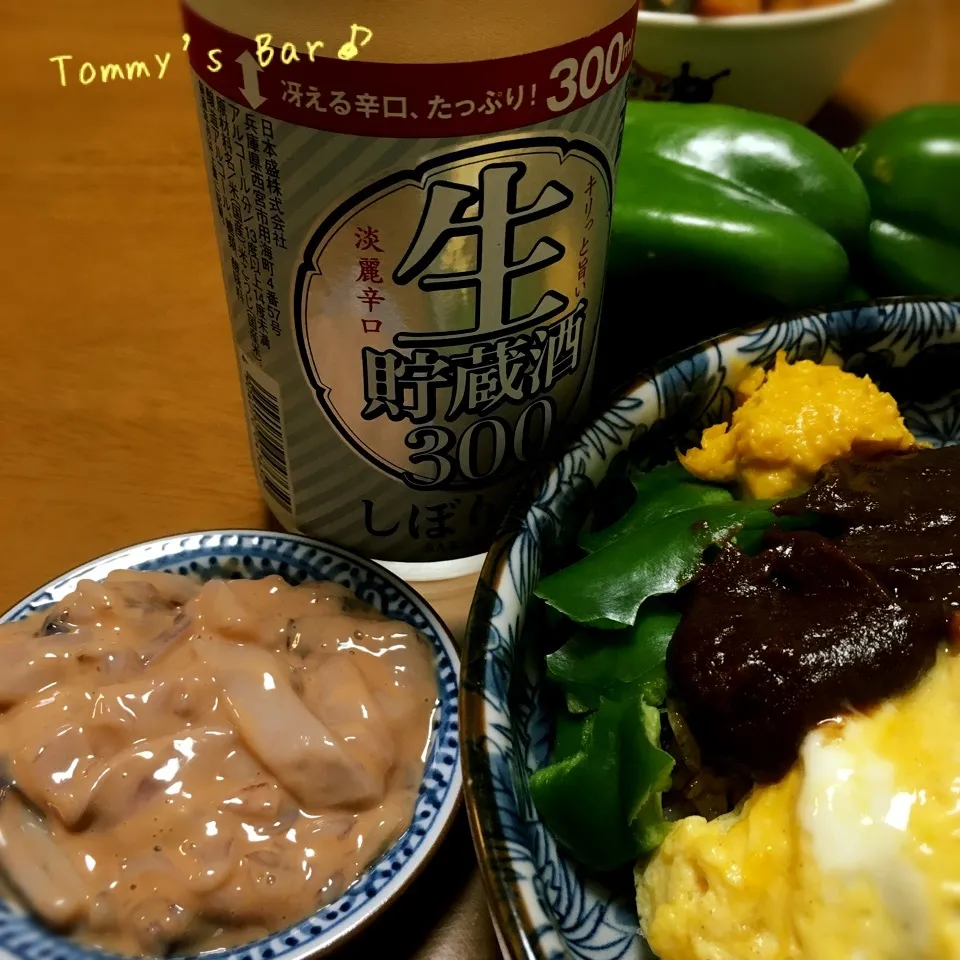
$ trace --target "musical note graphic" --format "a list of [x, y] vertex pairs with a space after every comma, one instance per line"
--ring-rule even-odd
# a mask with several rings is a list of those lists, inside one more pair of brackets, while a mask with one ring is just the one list
[[[372, 38], [373, 32], [369, 28], [355, 24], [351, 25], [351, 36], [350, 40], [343, 44], [338, 51], [338, 58], [344, 60], [349, 60], [355, 58], [359, 52], [359, 47], [366, 46]], [[357, 37], [359, 32], [363, 32], [365, 36], [357, 47]]]

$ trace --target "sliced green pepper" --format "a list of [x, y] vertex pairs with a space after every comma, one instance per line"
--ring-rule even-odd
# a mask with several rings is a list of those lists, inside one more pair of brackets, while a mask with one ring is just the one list
[[[662, 843], [670, 829], [663, 816], [662, 793], [669, 788], [671, 774], [675, 765], [673, 757], [659, 747], [661, 728], [659, 710], [639, 700], [629, 701], [624, 714], [622, 792], [625, 803], [630, 834], [636, 845], [636, 855], [629, 857], [631, 861], [655, 849]], [[631, 716], [634, 704], [638, 708], [641, 722], [637, 722], [636, 715]]]
[[623, 536], [653, 521], [713, 504], [731, 503], [734, 497], [729, 490], [721, 486], [697, 481], [678, 464], [676, 468], [672, 465], [656, 468], [639, 476], [634, 485], [637, 489], [637, 498], [634, 504], [619, 520], [602, 530], [582, 535], [579, 542], [581, 547], [588, 552], [596, 552]]
[[910, 108], [877, 123], [848, 153], [871, 198], [873, 217], [869, 234], [869, 252], [873, 270], [869, 282], [875, 295], [960, 295], [960, 104], [933, 104]]
[[543, 822], [559, 842], [586, 866], [607, 871], [632, 861], [659, 845], [669, 829], [662, 816], [661, 794], [668, 786], [674, 760], [658, 747], [660, 732], [659, 711], [636, 698], [622, 702], [603, 701], [596, 713], [590, 715], [584, 723], [579, 751], [535, 772], [530, 779], [531, 796]]
[[575, 714], [597, 709], [602, 699], [619, 700], [638, 695], [655, 707], [664, 701], [667, 684], [665, 661], [667, 648], [680, 620], [680, 614], [665, 605], [651, 601], [644, 609], [633, 627], [623, 631], [580, 631], [559, 649], [546, 657], [548, 676], [562, 687], [567, 697], [568, 710]]
[[586, 719], [584, 715], [574, 715], [561, 711], [557, 715], [553, 750], [552, 755], [552, 763], [557, 763], [574, 756], [580, 751]]
[[675, 592], [694, 578], [702, 563], [702, 555], [709, 545], [723, 543], [744, 527], [771, 525], [776, 520], [769, 510], [773, 500], [714, 504], [672, 515], [631, 530], [601, 549], [545, 578], [535, 590], [535, 594], [576, 622], [602, 629], [621, 629], [633, 624], [641, 604], [651, 597]]

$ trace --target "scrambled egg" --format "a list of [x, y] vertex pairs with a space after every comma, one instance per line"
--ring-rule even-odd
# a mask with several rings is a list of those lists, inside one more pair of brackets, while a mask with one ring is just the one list
[[659, 960], [955, 960], [960, 957], [960, 658], [943, 653], [934, 668], [912, 693], [886, 703], [873, 714], [823, 724], [806, 737], [799, 762], [780, 783], [755, 788], [740, 809], [710, 822], [695, 816], [680, 821], [646, 867], [637, 869], [637, 899], [642, 928]]
[[917, 444], [905, 425], [893, 397], [880, 391], [869, 377], [860, 377], [836, 367], [805, 360], [790, 365], [782, 352], [769, 374], [758, 368], [750, 373], [738, 389], [738, 403], [730, 425], [720, 424], [705, 429], [699, 446], [680, 456], [681, 463], [694, 475], [709, 481], [741, 484], [749, 495], [757, 498], [780, 497], [809, 484], [820, 467], [853, 451], [909, 449]]

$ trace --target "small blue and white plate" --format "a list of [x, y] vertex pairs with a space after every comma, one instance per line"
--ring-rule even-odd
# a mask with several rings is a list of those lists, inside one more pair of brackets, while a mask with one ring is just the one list
[[[343, 585], [390, 618], [406, 622], [416, 628], [432, 646], [436, 660], [439, 704], [434, 724], [432, 743], [410, 828], [340, 898], [308, 918], [273, 935], [234, 949], [214, 952], [218, 960], [296, 960], [323, 955], [362, 928], [407, 888], [442, 840], [458, 807], [461, 785], [458, 702], [459, 661], [452, 637], [430, 605], [407, 584], [377, 564], [330, 545], [288, 534], [240, 530], [220, 530], [168, 537], [132, 546], [84, 564], [46, 584], [0, 617], [0, 622], [16, 620], [49, 606], [74, 590], [81, 579], [101, 580], [113, 569], [127, 569], [171, 572], [206, 580], [216, 578], [255, 578], [277, 573], [294, 586], [307, 580], [329, 580]], [[0, 955], [18, 960], [101, 960], [110, 955], [56, 935], [15, 906], [0, 899]]]
[[914, 436], [937, 445], [960, 443], [960, 301], [896, 299], [834, 311], [796, 316], [710, 340], [678, 355], [638, 381], [593, 422], [558, 461], [541, 472], [504, 524], [482, 570], [467, 629], [462, 687], [465, 802], [493, 913], [509, 960], [633, 960], [651, 955], [639, 935], [633, 888], [610, 890], [562, 853], [540, 820], [529, 796], [529, 775], [547, 761], [554, 727], [547, 702], [538, 625], [526, 613], [544, 561], [553, 556], [565, 534], [580, 527], [591, 496], [616, 455], [632, 446], [639, 460], [654, 464], [667, 461], [699, 438], [705, 426], [728, 419], [734, 406], [734, 388], [749, 367], [770, 367], [780, 349], [790, 358], [835, 362], [858, 374], [866, 374], [895, 397]]

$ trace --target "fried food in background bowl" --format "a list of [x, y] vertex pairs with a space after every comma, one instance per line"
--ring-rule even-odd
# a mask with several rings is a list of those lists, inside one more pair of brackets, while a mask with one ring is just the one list
[[662, 12], [680, 14], [693, 14], [699, 16], [728, 16], [795, 11], [852, 2], [852, 0], [646, 0], [641, 5], [641, 9], [652, 12]]
[[[463, 679], [466, 798], [496, 919], [512, 957], [650, 957], [643, 927], [666, 960], [708, 956], [737, 959], [762, 946], [774, 958], [869, 957], [947, 957], [952, 838], [947, 801], [960, 758], [935, 746], [960, 718], [954, 702], [950, 584], [930, 581], [956, 567], [912, 562], [914, 529], [883, 518], [900, 507], [901, 478], [874, 476], [879, 524], [851, 519], [864, 505], [839, 493], [861, 482], [839, 465], [866, 457], [928, 479], [910, 482], [918, 518], [940, 523], [929, 480], [942, 468], [954, 472], [960, 420], [960, 392], [952, 372], [960, 354], [960, 302], [900, 300], [837, 312], [794, 317], [694, 347], [640, 381], [591, 425], [514, 510], [487, 562], [470, 615]], [[821, 366], [798, 365], [815, 397], [838, 412], [791, 441], [790, 415], [777, 417], [777, 375], [765, 397], [754, 368], [773, 369], [778, 356], [790, 366], [805, 358]], [[862, 639], [846, 647], [858, 662], [843, 657], [789, 694], [786, 668], [829, 654], [799, 645], [830, 637], [827, 610]], [[615, 482], [625, 463], [638, 470], [635, 503], [621, 498]], [[740, 657], [719, 638], [745, 639], [744, 623], [757, 628], [758, 648]], [[676, 453], [698, 449], [709, 429], [707, 458], [693, 456], [685, 479]], [[826, 369], [836, 363], [865, 381], [855, 390]], [[762, 493], [774, 493], [775, 503], [748, 498], [765, 465]], [[866, 817], [880, 827], [872, 833], [850, 829]], [[736, 604], [753, 595], [764, 609], [751, 612]], [[841, 916], [829, 904], [838, 889], [845, 897]], [[664, 551], [666, 527], [683, 543]], [[957, 511], [947, 511], [942, 522], [954, 531]], [[787, 640], [769, 635], [771, 617]], [[684, 550], [699, 558], [687, 571]]]
[[832, 94], [845, 70], [878, 29], [894, 0], [688, 0], [677, 0], [670, 4], [656, 0], [656, 9], [648, 3], [638, 14], [629, 95], [638, 99], [699, 103], [716, 101], [776, 115], [802, 123], [808, 122]]

